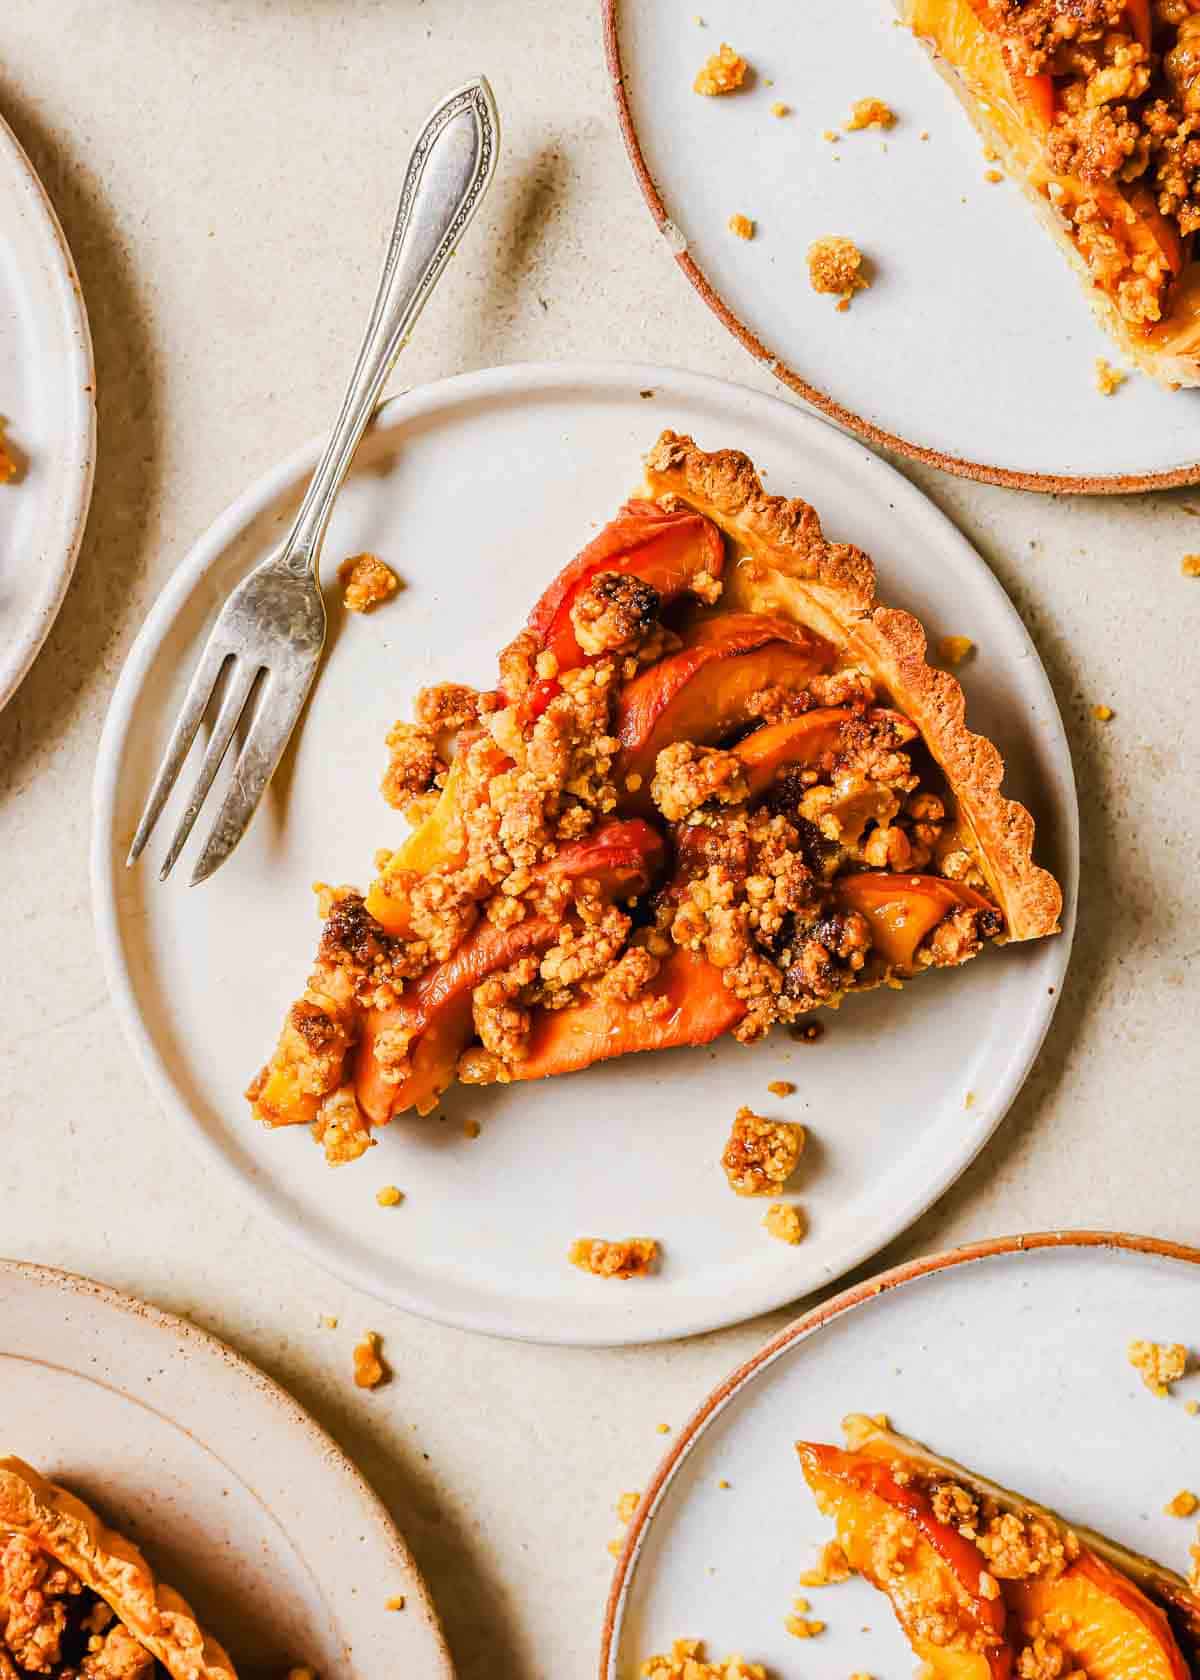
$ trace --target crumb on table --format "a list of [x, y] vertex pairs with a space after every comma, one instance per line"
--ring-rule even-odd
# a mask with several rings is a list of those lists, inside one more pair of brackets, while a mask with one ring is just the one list
[[812, 289], [819, 294], [838, 296], [841, 300], [839, 307], [846, 306], [856, 292], [868, 288], [871, 283], [863, 271], [864, 255], [852, 240], [838, 236], [825, 236], [810, 244], [807, 260]]
[[388, 1373], [381, 1356], [381, 1343], [379, 1335], [372, 1331], [366, 1331], [362, 1341], [353, 1348], [354, 1382], [359, 1388], [373, 1390], [385, 1382]]
[[938, 653], [943, 662], [953, 667], [962, 663], [974, 650], [975, 645], [969, 637], [958, 635], [949, 635], [940, 638], [938, 642]]
[[403, 1199], [403, 1193], [395, 1185], [385, 1185], [376, 1194], [376, 1203], [382, 1207], [393, 1207], [399, 1205]]
[[718, 52], [710, 56], [697, 74], [693, 86], [695, 93], [712, 97], [737, 91], [744, 83], [749, 67], [746, 60], [738, 54], [726, 43], [722, 43]]
[[788, 1617], [785, 1623], [787, 1632], [796, 1638], [807, 1639], [816, 1637], [825, 1631], [826, 1625], [823, 1621], [815, 1620], [809, 1620], [800, 1615], [793, 1615]]
[[754, 237], [756, 225], [754, 220], [740, 213], [736, 213], [729, 218], [728, 226], [730, 232], [740, 239], [748, 241]]
[[710, 1662], [705, 1658], [703, 1641], [684, 1639], [674, 1641], [670, 1652], [650, 1657], [642, 1663], [639, 1671], [644, 1680], [767, 1680], [766, 1670], [760, 1665], [746, 1662], [741, 1655], [732, 1655], [721, 1661]]
[[1200, 554], [1185, 554], [1181, 563], [1182, 576], [1195, 578], [1200, 577]]
[[800, 1586], [813, 1588], [839, 1584], [848, 1580], [851, 1572], [847, 1557], [840, 1543], [834, 1540], [822, 1544], [816, 1567], [799, 1575]]
[[569, 1258], [572, 1264], [599, 1277], [612, 1277], [626, 1279], [647, 1275], [652, 1269], [659, 1255], [659, 1245], [655, 1239], [636, 1237], [617, 1241], [595, 1238], [580, 1238], [573, 1242], [569, 1251]]
[[872, 127], [890, 130], [897, 121], [896, 114], [886, 102], [877, 98], [865, 98], [855, 102], [851, 109], [851, 115], [845, 124], [846, 131], [860, 131]]
[[770, 1094], [781, 1098], [794, 1094], [797, 1088], [792, 1081], [780, 1079], [769, 1083], [767, 1088]]
[[344, 560], [338, 569], [338, 577], [343, 589], [343, 605], [346, 610], [358, 613], [368, 612], [395, 594], [400, 586], [400, 579], [385, 563], [372, 553], [364, 552]]
[[763, 1224], [771, 1236], [783, 1242], [793, 1246], [800, 1244], [805, 1234], [805, 1225], [800, 1212], [794, 1205], [775, 1203], [769, 1207], [763, 1220]]
[[1140, 1373], [1144, 1385], [1159, 1398], [1167, 1396], [1172, 1384], [1182, 1378], [1186, 1370], [1188, 1354], [1186, 1345], [1160, 1343], [1136, 1338], [1129, 1343], [1127, 1351], [1128, 1362]]
[[1180, 1518], [1188, 1518], [1194, 1515], [1200, 1505], [1200, 1501], [1194, 1493], [1186, 1489], [1180, 1489], [1164, 1507], [1164, 1515]]
[[1128, 380], [1128, 373], [1118, 368], [1114, 368], [1103, 356], [1095, 359], [1094, 378], [1095, 387], [1101, 395], [1111, 396]]
[[792, 1122], [768, 1120], [745, 1105], [737, 1110], [721, 1162], [731, 1189], [740, 1196], [758, 1196], [775, 1193], [794, 1172], [804, 1147], [805, 1135], [804, 1128]]

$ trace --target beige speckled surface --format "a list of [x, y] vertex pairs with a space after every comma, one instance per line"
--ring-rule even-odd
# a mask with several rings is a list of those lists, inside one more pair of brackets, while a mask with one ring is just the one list
[[[645, 213], [614, 130], [594, 9], [507, 0], [10, 0], [0, 27], [0, 102], [54, 197], [81, 272], [95, 335], [101, 410], [100, 453], [91, 524], [64, 612], [22, 690], [0, 718], [0, 851], [6, 866], [2, 1250], [92, 1273], [210, 1326], [287, 1384], [355, 1455], [395, 1512], [437, 1594], [464, 1679], [588, 1673], [596, 1647], [616, 1495], [639, 1485], [663, 1445], [655, 1425], [675, 1421], [769, 1331], [767, 1322], [666, 1349], [586, 1353], [488, 1343], [387, 1312], [334, 1285], [211, 1191], [157, 1114], [107, 1006], [88, 917], [86, 852], [89, 783], [106, 697], [145, 608], [195, 535], [251, 477], [325, 423], [368, 300], [410, 135], [435, 91], [483, 68], [506, 118], [506, 154], [500, 183], [405, 355], [406, 382], [505, 360], [621, 352], [769, 385], [681, 279]], [[1195, 1241], [1197, 977], [1195, 738], [1200, 582], [1180, 576], [1180, 556], [1200, 544], [1188, 494], [1119, 504], [1036, 500], [921, 473], [920, 481], [977, 544], [1022, 609], [1057, 689], [1075, 751], [1083, 815], [1085, 895], [1069, 987], [1038, 1068], [998, 1136], [962, 1182], [887, 1259], [983, 1234], [1061, 1223], [1123, 1226]], [[351, 1387], [349, 1347], [366, 1325], [383, 1332], [397, 1379], [373, 1397]], [[1107, 726], [1091, 720], [1094, 701], [1114, 707]], [[339, 1330], [318, 1330], [317, 1313], [339, 1315]]]

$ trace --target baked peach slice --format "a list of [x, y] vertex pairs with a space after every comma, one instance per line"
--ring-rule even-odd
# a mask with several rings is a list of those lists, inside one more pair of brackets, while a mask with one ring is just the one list
[[659, 751], [680, 739], [710, 745], [754, 719], [748, 705], [765, 688], [802, 691], [815, 675], [833, 665], [837, 651], [818, 634], [789, 620], [765, 614], [743, 613], [714, 616], [693, 626], [682, 648], [637, 676], [620, 693], [616, 732], [622, 746], [615, 774], [619, 787], [630, 777], [641, 777], [639, 802], [646, 802]]
[[[473, 1035], [472, 993], [483, 980], [521, 958], [547, 950], [559, 936], [560, 920], [555, 917], [529, 917], [509, 929], [479, 922], [450, 956], [413, 982], [395, 1007], [365, 1013], [356, 1064], [356, 1091], [359, 1107], [376, 1126], [413, 1107], [422, 1115], [430, 1112], [453, 1079], [458, 1059]], [[645, 821], [634, 819], [609, 823], [579, 841], [566, 845], [536, 872], [541, 876], [594, 880], [605, 895], [618, 900], [644, 892], [663, 867], [665, 849], [661, 835]], [[388, 1034], [410, 1032], [409, 1071], [399, 1082], [389, 1077], [380, 1048]]]
[[723, 573], [725, 554], [722, 534], [711, 521], [690, 509], [668, 511], [654, 501], [640, 497], [627, 502], [618, 515], [553, 581], [531, 612], [527, 626], [537, 634], [543, 648], [556, 656], [560, 670], [570, 669], [585, 662], [570, 619], [572, 605], [591, 579], [601, 572], [617, 572], [633, 576], [655, 588], [664, 607], [684, 593], [702, 574], [716, 580]]
[[1024, 1625], [1048, 1618], [1054, 1641], [1066, 1651], [1075, 1668], [1083, 1670], [1090, 1680], [1190, 1680], [1190, 1671], [1164, 1613], [1134, 1583], [1086, 1548], [1069, 1568], [1055, 1578], [1006, 1583], [1006, 1597]]
[[721, 971], [703, 957], [678, 947], [665, 958], [657, 976], [634, 1004], [611, 1003], [590, 998], [558, 1011], [536, 1010], [524, 1057], [513, 1069], [513, 1079], [523, 1081], [577, 1071], [600, 1061], [634, 1052], [706, 1045], [732, 1028], [746, 1013], [745, 1005], [724, 985]]
[[[1006, 1608], [983, 1555], [973, 1542], [935, 1516], [930, 1499], [920, 1487], [898, 1480], [890, 1465], [871, 1456], [817, 1443], [796, 1443], [803, 1472], [821, 1511], [835, 1519], [838, 1540], [852, 1569], [886, 1593], [914, 1650], [941, 1680], [1008, 1680], [1014, 1656], [1006, 1638]], [[936, 1621], [939, 1639], [929, 1636]], [[889, 1567], [901, 1560], [903, 1569]]]
[[[856, 714], [846, 707], [822, 707], [784, 721], [766, 725], [747, 736], [732, 749], [745, 767], [745, 777], [752, 800], [767, 792], [778, 775], [786, 769], [819, 765], [838, 749], [844, 725]], [[909, 743], [917, 737], [916, 727], [901, 713], [881, 708], [871, 708], [864, 715], [865, 721], [889, 719], [895, 724], [897, 744]]]
[[871, 926], [874, 947], [893, 968], [912, 970], [917, 948], [925, 937], [956, 908], [966, 908], [1000, 914], [988, 899], [970, 887], [938, 876], [871, 871], [846, 875], [835, 879], [832, 890], [841, 906], [863, 913]]

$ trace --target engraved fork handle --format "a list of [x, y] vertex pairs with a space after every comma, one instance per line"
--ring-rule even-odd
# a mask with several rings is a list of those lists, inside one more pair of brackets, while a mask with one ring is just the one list
[[413, 326], [489, 186], [499, 154], [499, 118], [487, 79], [480, 76], [446, 97], [427, 119], [410, 158], [378, 291], [354, 369], [329, 441], [309, 484], [297, 517], [278, 557], [281, 564], [299, 573], [317, 572], [320, 551], [333, 503], [399, 354]]

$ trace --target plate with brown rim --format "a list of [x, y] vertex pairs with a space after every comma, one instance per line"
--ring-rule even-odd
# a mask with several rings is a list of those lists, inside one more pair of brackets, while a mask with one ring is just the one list
[[[600, 1680], [636, 1674], [642, 1661], [680, 1638], [703, 1639], [713, 1660], [736, 1651], [774, 1677], [812, 1671], [832, 1675], [909, 1673], [914, 1657], [886, 1602], [861, 1578], [817, 1590], [798, 1584], [834, 1531], [807, 1491], [794, 1448], [796, 1439], [842, 1444], [841, 1419], [850, 1412], [886, 1413], [894, 1429], [1186, 1575], [1195, 1528], [1162, 1509], [1193, 1472], [1197, 1423], [1186, 1407], [1200, 1396], [1194, 1327], [1200, 1251], [1147, 1237], [1084, 1231], [1053, 1231], [981, 1242], [913, 1261], [857, 1284], [793, 1322], [711, 1392], [672, 1443], [641, 1498], [613, 1577], [602, 1637]], [[1133, 1339], [1190, 1344], [1192, 1368], [1166, 1399], [1151, 1395], [1126, 1355]], [[825, 1630], [801, 1648], [786, 1626], [799, 1592]]]
[[[308, 448], [247, 489], [187, 556], [147, 621], [118, 684], [99, 753], [93, 813], [93, 899], [101, 950], [119, 1015], [157, 1097], [211, 1167], [329, 1269], [398, 1306], [468, 1328], [544, 1341], [615, 1345], [696, 1333], [781, 1305], [831, 1281], [900, 1231], [957, 1177], [990, 1136], [1024, 1081], [1053, 1015], [1069, 953], [1077, 882], [1077, 808], [1068, 748], [1052, 691], [1025, 627], [987, 567], [943, 515], [880, 457], [789, 403], [716, 380], [649, 365], [569, 364], [488, 369], [403, 394], [382, 409], [338, 504], [326, 548], [332, 636], [313, 701], [292, 752], [237, 855], [203, 888], [124, 865], [140, 805], [216, 601], [277, 538], [317, 452]], [[978, 651], [961, 670], [972, 725], [999, 743], [1008, 764], [1006, 787], [1035, 811], [1039, 857], [1065, 888], [1062, 933], [989, 952], [961, 969], [852, 999], [816, 1044], [798, 1044], [779, 1031], [755, 1049], [733, 1043], [622, 1058], [565, 1077], [505, 1086], [454, 1086], [429, 1119], [399, 1118], [361, 1160], [332, 1171], [302, 1125], [269, 1131], [253, 1120], [244, 1097], [310, 964], [317, 934], [312, 881], [363, 882], [376, 853], [410, 832], [378, 792], [388, 730], [427, 682], [490, 682], [496, 658], [548, 581], [638, 484], [643, 454], [668, 425], [711, 447], [740, 446], [768, 472], [771, 488], [805, 495], [820, 511], [831, 539], [857, 541], [875, 557], [882, 598], [916, 610], [932, 636], [969, 635]], [[767, 1084], [783, 1078], [799, 1088], [774, 1115], [804, 1122], [812, 1140], [794, 1184], [810, 1233], [794, 1248], [762, 1229], [763, 1203], [731, 1195], [718, 1162], [736, 1109], [770, 1102]], [[370, 618], [341, 613], [333, 574], [339, 558], [367, 549], [395, 562], [408, 587]], [[626, 1282], [588, 1276], [567, 1261], [576, 1237], [656, 1237], [664, 1254], [656, 1274]], [[193, 777], [185, 770], [164, 823], [168, 833]], [[389, 1184], [405, 1192], [400, 1206], [378, 1207], [375, 1192]]]
[[[784, 383], [834, 420], [869, 440], [966, 476], [1026, 489], [1126, 492], [1200, 482], [1200, 391], [1167, 391], [1138, 374], [1107, 399], [1094, 386], [1096, 358], [1121, 359], [1092, 317], [1079, 283], [1013, 183], [999, 182], [958, 102], [907, 31], [897, 26], [891, 0], [846, 0], [820, 9], [819, 27], [804, 27], [788, 0], [741, 7], [732, 0], [601, 0], [610, 72], [621, 127], [640, 190], [678, 265], [727, 329]], [[843, 314], [809, 287], [806, 254], [811, 242], [828, 234], [853, 238], [872, 264], [872, 284]], [[691, 86], [701, 65], [725, 41], [753, 67], [744, 89], [722, 97], [699, 97]], [[866, 96], [885, 99], [899, 117], [893, 130], [844, 131], [852, 104]], [[755, 222], [754, 238], [744, 242], [728, 228], [735, 213]]]

